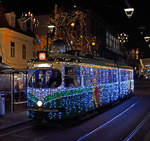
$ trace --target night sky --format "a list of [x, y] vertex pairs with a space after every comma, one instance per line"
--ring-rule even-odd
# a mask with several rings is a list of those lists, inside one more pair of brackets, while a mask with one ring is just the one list
[[[92, 0], [45, 0], [41, 1], [21, 0], [14, 0], [16, 1], [10, 0], [2, 0], [5, 4], [9, 10], [12, 10], [16, 12], [18, 16], [22, 14], [22, 12], [26, 12], [30, 11], [35, 15], [51, 13], [53, 9], [55, 1], [60, 7], [69, 8], [73, 8], [73, 4], [82, 9], [91, 9], [93, 10], [103, 19], [118, 30], [120, 32], [125, 32], [130, 35], [129, 36], [131, 41], [132, 41], [131, 45], [132, 47], [145, 48], [145, 45], [143, 40], [144, 36], [149, 34], [150, 30], [150, 22], [149, 18], [150, 10], [148, 1], [144, 0], [140, 1], [140, 0]], [[135, 10], [133, 15], [130, 19], [125, 15], [124, 8], [128, 8], [126, 7], [133, 7]]]
[[[45, 0], [41, 1], [21, 0], [14, 0], [16, 1], [10, 0], [2, 0], [7, 6], [10, 10], [14, 10], [19, 16], [23, 12], [25, 12], [30, 11], [36, 14], [36, 15], [46, 13], [50, 13], [52, 10], [55, 2], [59, 4], [60, 8], [62, 6], [66, 8], [73, 8], [74, 4], [81, 8], [86, 9], [91, 9], [95, 11], [104, 19], [114, 26], [118, 27], [123, 30], [129, 31], [134, 28], [134, 29], [138, 28], [142, 26], [143, 27], [147, 30], [149, 30], [150, 25], [149, 16], [150, 10], [148, 1], [142, 0], [143, 1], [133, 0], [99, 0], [99, 4], [97, 0]], [[129, 6], [134, 8], [135, 10], [134, 15], [130, 18], [132, 19], [128, 19], [124, 12], [124, 8], [130, 7]]]

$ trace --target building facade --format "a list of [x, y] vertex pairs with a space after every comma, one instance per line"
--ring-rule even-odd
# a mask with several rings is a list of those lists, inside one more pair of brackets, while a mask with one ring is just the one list
[[[13, 68], [13, 70], [7, 70], [0, 67], [0, 82], [1, 84], [0, 89], [0, 93], [4, 93], [5, 97], [5, 102], [3, 102], [5, 110], [2, 110], [6, 112], [2, 114], [6, 114], [14, 111], [21, 110], [26, 106], [26, 91], [27, 75], [26, 71], [27, 67], [27, 61], [32, 58], [33, 58], [33, 45], [34, 35], [32, 31], [32, 25], [31, 27], [31, 31], [28, 27], [30, 27], [30, 26], [25, 26], [27, 24], [31, 23], [30, 19], [28, 22], [30, 23], [23, 22], [25, 21], [23, 20], [17, 20], [16, 15], [14, 12], [5, 12], [5, 10], [3, 7], [2, 3], [0, 3], [0, 55], [0, 65], [3, 64], [10, 66], [10, 68]], [[1, 94], [0, 97], [0, 104], [2, 104], [1, 101]], [[1, 109], [3, 107], [1, 106], [0, 106]], [[23, 24], [25, 28], [23, 28]]]
[[7, 28], [3, 27], [5, 28], [0, 28], [0, 55], [2, 58], [2, 63], [4, 63], [10, 66], [11, 66], [16, 69], [26, 69], [27, 67], [27, 61], [31, 58], [33, 57], [33, 37], [28, 36], [24, 34], [18, 32], [14, 30]]
[[[16, 14], [13, 12], [6, 12], [6, 8], [5, 10], [2, 4], [0, 4], [0, 19], [3, 19], [1, 20], [0, 21], [0, 50], [1, 62], [6, 64], [14, 68], [15, 69], [26, 69], [27, 67], [27, 61], [31, 58], [33, 57], [33, 45], [34, 35], [32, 31], [32, 26], [30, 32], [29, 31], [27, 28], [22, 29], [22, 25], [28, 24], [29, 23], [22, 21], [23, 22], [19, 22], [20, 20], [16, 18]], [[31, 21], [27, 21], [30, 22], [31, 24]], [[25, 25], [24, 27], [26, 27]]]

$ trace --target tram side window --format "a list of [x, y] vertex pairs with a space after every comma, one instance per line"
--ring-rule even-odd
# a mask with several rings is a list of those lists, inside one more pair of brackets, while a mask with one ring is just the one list
[[124, 71], [124, 80], [125, 82], [127, 78], [126, 77], [126, 71]]
[[125, 81], [124, 80], [123, 70], [120, 71], [121, 77], [121, 81]]
[[94, 83], [95, 80], [94, 75], [94, 68], [89, 68], [89, 78], [90, 86], [94, 86], [95, 81]]
[[126, 79], [126, 74], [125, 70], [121, 70], [121, 81], [125, 81]]
[[111, 81], [116, 82], [117, 82], [117, 70], [112, 70], [112, 74], [113, 72], [112, 76], [113, 78], [112, 77], [113, 80]]
[[128, 80], [130, 80], [130, 71], [128, 71]]
[[110, 69], [108, 69], [108, 83], [112, 83], [112, 70]]
[[90, 68], [84, 68], [83, 73], [82, 72], [83, 76], [84, 86], [87, 86], [85, 87], [90, 86], [90, 81], [92, 81], [88, 78], [91, 78], [89, 76], [90, 72]]
[[65, 68], [65, 72], [64, 81], [65, 87], [68, 87], [66, 88], [71, 87], [80, 87], [81, 85], [80, 70], [80, 68], [76, 66], [66, 66]]
[[46, 84], [48, 88], [53, 88], [54, 89], [60, 86], [62, 82], [61, 72], [60, 71], [56, 69], [51, 69], [53, 70], [46, 71], [45, 75], [44, 79], [45, 77]]
[[36, 88], [40, 88], [42, 84], [42, 72], [38, 70], [38, 71], [35, 72], [32, 76], [29, 82], [29, 86], [32, 87]]
[[101, 69], [100, 77], [101, 75], [100, 80], [103, 85], [105, 82], [105, 73], [104, 69]]
[[133, 80], [134, 76], [134, 75], [133, 71], [130, 72], [131, 76], [131, 80]]
[[133, 72], [132, 71], [128, 71], [128, 79], [131, 80], [133, 79]]
[[99, 69], [95, 69], [94, 72], [94, 84], [99, 85], [100, 83], [100, 70]]

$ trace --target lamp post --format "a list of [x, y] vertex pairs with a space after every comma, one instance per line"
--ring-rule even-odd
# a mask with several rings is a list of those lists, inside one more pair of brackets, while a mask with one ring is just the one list
[[55, 30], [55, 26], [53, 25], [48, 25], [48, 27], [50, 30], [51, 31], [47, 33], [47, 46], [46, 50], [48, 54], [48, 50], [49, 40], [49, 36], [52, 40], [54, 35]]
[[132, 6], [129, 4], [128, 0], [125, 0], [125, 4], [126, 4], [128, 8], [126, 8], [124, 9], [125, 13], [129, 19], [130, 18], [131, 18], [133, 14], [134, 10], [135, 9], [130, 7]]

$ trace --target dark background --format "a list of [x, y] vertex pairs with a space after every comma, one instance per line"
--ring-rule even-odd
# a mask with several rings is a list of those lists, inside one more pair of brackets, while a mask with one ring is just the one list
[[[142, 50], [145, 57], [149, 57], [150, 48], [149, 48], [147, 43], [144, 40], [144, 36], [145, 36], [149, 35], [150, 29], [150, 22], [149, 17], [150, 11], [149, 4], [148, 0], [118, 0], [76, 0], [45, 0], [41, 1], [21, 0], [14, 0], [16, 1], [8, 0], [3, 0], [2, 2], [4, 3], [7, 8], [11, 11], [15, 11], [18, 16], [21, 16], [23, 12], [27, 12], [30, 11], [35, 15], [51, 13], [52, 12], [54, 7], [54, 3], [58, 3], [59, 7], [63, 7], [69, 9], [73, 9], [74, 4], [75, 5], [79, 8], [84, 9], [90, 9], [95, 11], [98, 15], [112, 26], [120, 33], [124, 32], [128, 34], [129, 36], [129, 43], [128, 47], [131, 48], [139, 48]], [[128, 8], [131, 7], [135, 9], [133, 16], [129, 19], [126, 15], [124, 11], [124, 8]]]

